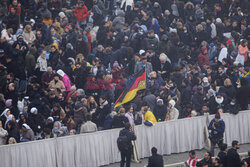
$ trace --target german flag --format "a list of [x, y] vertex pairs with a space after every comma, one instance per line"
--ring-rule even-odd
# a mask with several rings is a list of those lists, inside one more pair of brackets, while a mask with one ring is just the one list
[[146, 75], [145, 68], [142, 69], [142, 70], [135, 75], [132, 79], [128, 80], [127, 85], [127, 86], [120, 96], [119, 97], [115, 103], [115, 108], [132, 100], [136, 95], [137, 91], [141, 90], [146, 88]]

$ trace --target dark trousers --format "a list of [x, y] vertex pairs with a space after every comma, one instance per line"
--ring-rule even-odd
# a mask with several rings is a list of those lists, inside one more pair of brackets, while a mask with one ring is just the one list
[[216, 144], [218, 144], [219, 149], [223, 143], [223, 139], [217, 139], [219, 140], [214, 140], [216, 141], [211, 140], [211, 150], [212, 156], [214, 156], [214, 152]]
[[126, 167], [130, 167], [131, 158], [132, 150], [131, 151], [121, 152], [121, 158], [120, 167], [124, 167], [125, 163], [125, 158], [126, 160]]

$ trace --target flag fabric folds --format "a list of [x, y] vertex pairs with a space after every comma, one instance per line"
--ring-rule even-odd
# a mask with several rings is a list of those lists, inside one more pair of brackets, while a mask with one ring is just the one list
[[116, 102], [115, 103], [115, 108], [132, 100], [136, 95], [137, 91], [141, 90], [146, 88], [146, 74], [145, 69], [144, 67], [141, 71], [136, 74], [133, 78], [128, 80], [127, 85], [125, 89], [122, 93], [118, 98]]

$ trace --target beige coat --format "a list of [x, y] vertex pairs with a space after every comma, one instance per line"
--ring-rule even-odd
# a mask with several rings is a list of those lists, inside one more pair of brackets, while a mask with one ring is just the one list
[[56, 89], [60, 89], [61, 93], [62, 92], [66, 91], [66, 89], [62, 81], [60, 80], [59, 79], [57, 83], [55, 83], [55, 82], [54, 78], [49, 84], [49, 88], [50, 90], [54, 90], [56, 92], [56, 96], [58, 96], [60, 92]]
[[80, 132], [81, 133], [96, 132], [98, 130], [96, 124], [91, 121], [87, 121], [87, 122], [81, 125]]

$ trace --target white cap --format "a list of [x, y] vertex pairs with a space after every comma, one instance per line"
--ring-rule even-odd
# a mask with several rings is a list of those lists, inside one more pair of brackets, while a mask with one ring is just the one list
[[64, 18], [65, 16], [64, 12], [61, 12], [58, 14], [60, 18]]
[[61, 76], [62, 77], [64, 77], [64, 73], [65, 74], [60, 68], [57, 72], [57, 74]]
[[170, 104], [172, 105], [172, 109], [174, 107], [176, 102], [174, 100], [170, 100], [169, 103]]
[[54, 121], [53, 117], [48, 117], [47, 121], [48, 120], [51, 120], [53, 123]]
[[205, 77], [203, 78], [203, 82], [204, 82], [208, 83], [208, 79], [209, 78]]
[[34, 114], [34, 113], [38, 111], [36, 107], [32, 107], [34, 108], [31, 108], [30, 113]]
[[139, 53], [141, 55], [145, 53], [145, 50], [140, 50]]

